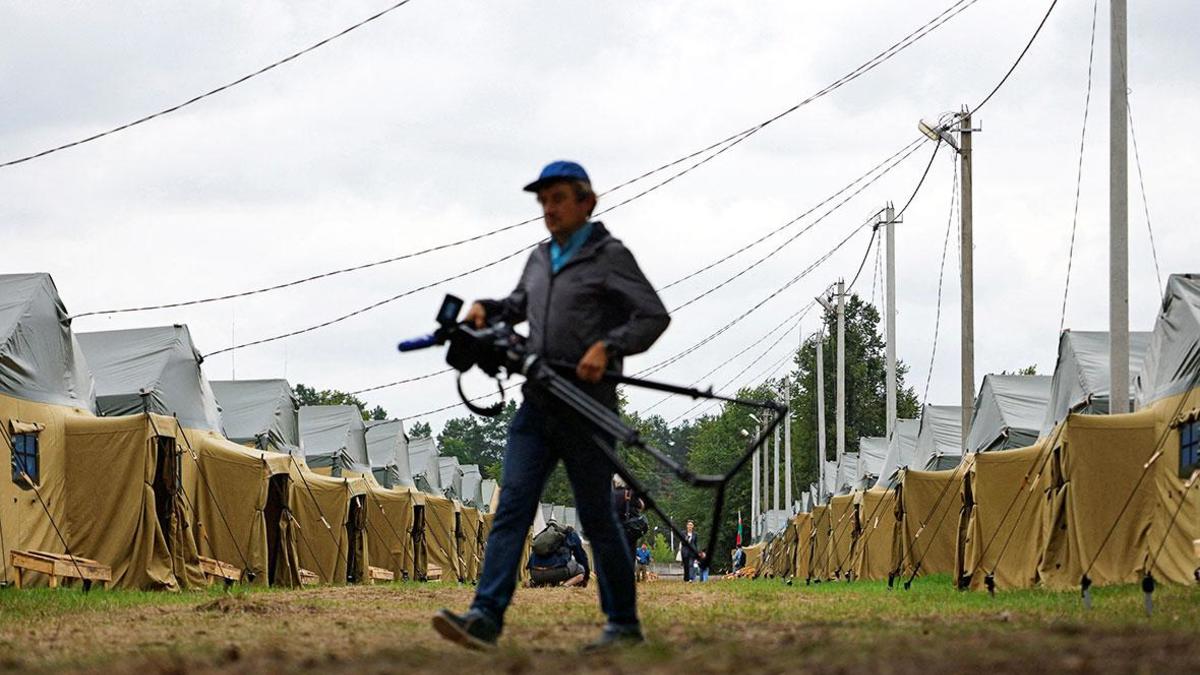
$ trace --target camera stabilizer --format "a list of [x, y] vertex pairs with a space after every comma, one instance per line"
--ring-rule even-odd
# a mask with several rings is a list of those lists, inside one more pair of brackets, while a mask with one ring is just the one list
[[449, 343], [446, 360], [459, 374], [458, 391], [466, 406], [478, 415], [495, 416], [503, 409], [505, 389], [500, 385], [500, 402], [484, 407], [474, 405], [462, 391], [461, 375], [476, 366], [499, 382], [501, 376], [524, 375], [528, 385], [536, 387], [584, 418], [599, 432], [592, 437], [613, 464], [616, 472], [642, 499], [647, 509], [659, 516], [695, 557], [700, 554], [679, 528], [661, 509], [647, 489], [632, 473], [600, 433], [614, 437], [617, 441], [645, 452], [688, 485], [716, 491], [705, 557], [712, 560], [728, 485], [783, 420], [788, 406], [776, 402], [741, 399], [714, 394], [711, 389], [701, 390], [611, 373], [604, 374], [605, 381], [703, 399], [723, 401], [771, 412], [765, 425], [730, 469], [725, 474], [697, 474], [662, 451], [644, 442], [637, 430], [629, 426], [614, 412], [581, 390], [567, 378], [556, 372], [556, 368], [573, 370], [574, 364], [549, 362], [525, 350], [524, 339], [505, 323], [497, 322], [480, 329], [457, 319], [464, 301], [447, 294], [437, 316], [438, 328], [434, 333], [400, 343], [399, 350], [405, 352]]

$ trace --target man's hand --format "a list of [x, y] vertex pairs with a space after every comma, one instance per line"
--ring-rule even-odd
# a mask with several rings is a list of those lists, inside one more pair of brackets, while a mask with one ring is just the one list
[[600, 381], [607, 367], [608, 360], [605, 341], [596, 341], [588, 350], [577, 364], [576, 373], [577, 377], [584, 382], [595, 383]]
[[476, 329], [483, 329], [486, 325], [486, 310], [483, 304], [476, 302], [471, 305], [464, 321], [471, 323]]

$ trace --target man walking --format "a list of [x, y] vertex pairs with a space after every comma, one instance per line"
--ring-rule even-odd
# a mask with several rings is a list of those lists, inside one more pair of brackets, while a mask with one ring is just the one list
[[[551, 362], [577, 364], [567, 375], [586, 393], [615, 412], [617, 401], [615, 385], [603, 379], [604, 372], [621, 372], [623, 357], [648, 350], [670, 323], [667, 311], [627, 248], [600, 223], [590, 220], [597, 201], [585, 169], [572, 161], [551, 162], [525, 190], [537, 194], [551, 238], [532, 252], [515, 290], [503, 300], [485, 300], [474, 303], [465, 318], [480, 328], [493, 321], [529, 324], [528, 350]], [[611, 503], [610, 479], [616, 469], [596, 442], [597, 437], [611, 448], [614, 439], [599, 432], [581, 417], [528, 384], [524, 399], [509, 430], [502, 472], [500, 500], [488, 540], [484, 566], [471, 609], [461, 615], [442, 609], [433, 619], [433, 627], [445, 638], [475, 649], [493, 648], [502, 630], [505, 611], [511, 601], [525, 541], [548, 476], [561, 458], [565, 466], [584, 533], [591, 542], [602, 610], [608, 621], [591, 650], [643, 641], [637, 612], [633, 555]]]

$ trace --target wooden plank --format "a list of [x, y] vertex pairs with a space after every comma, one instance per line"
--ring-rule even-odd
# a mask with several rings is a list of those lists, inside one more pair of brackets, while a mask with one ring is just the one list
[[393, 571], [382, 568], [372, 566], [368, 566], [368, 578], [370, 582], [379, 581], [386, 581], [390, 582], [395, 580], [395, 575]]
[[426, 581], [440, 581], [442, 577], [442, 567], [436, 564], [430, 563], [427, 564], [426, 577]]
[[316, 585], [320, 583], [320, 579], [318, 575], [309, 570], [303, 568], [299, 568], [299, 575], [302, 586], [309, 585]]
[[12, 550], [10, 554], [10, 560], [18, 575], [18, 584], [23, 580], [19, 578], [24, 570], [42, 573], [48, 576], [50, 588], [58, 588], [60, 577], [81, 579], [89, 588], [92, 581], [111, 582], [112, 578], [111, 567], [90, 559], [40, 551], [28, 550]]
[[199, 556], [201, 570], [206, 577], [220, 578], [227, 581], [236, 582], [241, 578], [241, 570], [235, 565], [211, 558], [203, 556]]

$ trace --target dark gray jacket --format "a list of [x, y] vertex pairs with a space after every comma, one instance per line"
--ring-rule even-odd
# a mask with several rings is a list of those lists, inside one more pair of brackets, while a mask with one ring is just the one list
[[529, 321], [529, 350], [549, 360], [576, 363], [597, 340], [604, 340], [610, 351], [609, 369], [620, 373], [623, 356], [645, 352], [669, 325], [670, 317], [657, 294], [640, 269], [630, 251], [599, 222], [595, 222], [590, 237], [556, 275], [551, 273], [549, 241], [539, 245], [529, 257], [516, 289], [506, 299], [482, 301], [490, 319], [499, 317], [511, 324]]

